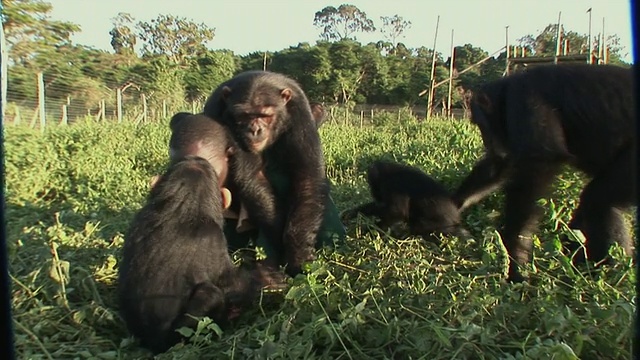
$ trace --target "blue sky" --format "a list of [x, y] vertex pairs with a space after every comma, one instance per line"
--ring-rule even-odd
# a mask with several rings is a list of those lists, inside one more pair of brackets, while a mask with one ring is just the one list
[[[381, 25], [380, 16], [399, 15], [412, 22], [412, 26], [400, 41], [409, 47], [432, 47], [437, 16], [441, 15], [436, 49], [447, 56], [450, 52], [451, 30], [454, 29], [454, 45], [470, 43], [492, 53], [505, 45], [505, 26], [509, 25], [509, 36], [512, 44], [520, 37], [530, 34], [536, 34], [548, 24], [557, 22], [559, 11], [565, 29], [588, 34], [588, 8], [592, 8], [592, 35], [602, 32], [602, 21], [605, 17], [605, 34], [618, 34], [625, 49], [622, 57], [628, 61], [632, 59], [632, 36], [630, 2], [625, 0], [373, 0], [358, 0], [339, 2], [331, 2], [324, 0], [236, 0], [232, 1], [198, 0], [45, 0], [53, 4], [52, 19], [71, 21], [80, 25], [83, 31], [73, 37], [74, 42], [111, 51], [109, 31], [112, 26], [111, 20], [119, 12], [129, 12], [136, 20], [149, 21], [161, 14], [169, 14], [187, 18], [198, 23], [204, 23], [216, 29], [216, 35], [209, 47], [213, 49], [230, 49], [240, 56], [255, 51], [277, 51], [302, 42], [315, 43], [319, 38], [320, 30], [313, 25], [314, 13], [326, 6], [338, 6], [344, 3], [353, 4], [366, 13], [377, 26]], [[376, 33], [358, 35], [358, 40], [363, 43], [382, 39], [382, 34]]]

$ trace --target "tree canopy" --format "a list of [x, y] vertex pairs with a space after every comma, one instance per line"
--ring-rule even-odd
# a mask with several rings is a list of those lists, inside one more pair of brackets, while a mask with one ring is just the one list
[[[5, 29], [10, 59], [8, 100], [16, 102], [35, 101], [37, 94], [36, 73], [43, 72], [48, 97], [62, 104], [77, 100], [89, 108], [105, 97], [113, 98], [116, 89], [134, 89], [146, 95], [146, 102], [178, 105], [182, 103], [203, 100], [219, 83], [241, 71], [266, 69], [286, 74], [297, 80], [312, 99], [329, 103], [344, 104], [367, 103], [401, 105], [427, 101], [419, 96], [430, 84], [433, 50], [425, 47], [409, 48], [399, 41], [412, 23], [399, 15], [382, 16], [381, 39], [364, 45], [356, 40], [354, 34], [376, 30], [374, 24], [362, 10], [346, 3], [336, 8], [329, 6], [315, 13], [314, 24], [322, 29], [322, 39], [314, 44], [304, 42], [278, 51], [253, 53], [239, 56], [228, 50], [211, 50], [205, 45], [214, 39], [215, 28], [171, 15], [161, 15], [149, 21], [139, 21], [126, 13], [117, 13], [112, 19], [113, 26], [109, 32], [113, 53], [71, 43], [70, 36], [81, 29], [77, 24], [52, 20], [49, 15], [52, 8], [50, 4], [37, 0], [3, 0]], [[505, 68], [505, 52], [490, 58], [487, 51], [469, 43], [455, 47], [454, 70], [454, 105], [463, 103], [465, 92], [486, 81], [501, 77]], [[549, 24], [538, 34], [528, 34], [517, 42], [536, 55], [554, 55], [557, 25]], [[587, 36], [567, 29], [562, 29], [563, 38], [570, 40], [570, 55], [588, 50]], [[449, 78], [449, 56], [436, 53], [435, 82]], [[623, 49], [616, 34], [608, 37], [610, 63], [620, 63]], [[436, 102], [448, 95], [447, 86], [436, 89]], [[484, 59], [482, 64], [462, 73], [466, 69]]]

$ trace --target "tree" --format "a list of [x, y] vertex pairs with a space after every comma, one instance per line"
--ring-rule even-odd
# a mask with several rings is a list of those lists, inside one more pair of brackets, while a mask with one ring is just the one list
[[332, 72], [332, 69], [327, 48], [319, 46], [311, 46], [307, 43], [301, 43], [297, 46], [277, 52], [273, 55], [271, 64], [269, 70], [286, 74], [296, 80], [305, 91], [309, 98], [319, 100], [323, 98], [324, 90], [323, 83], [328, 80]]
[[70, 35], [81, 30], [79, 25], [69, 22], [51, 20], [49, 14], [52, 9], [52, 4], [36, 0], [3, 0], [3, 25], [6, 41], [10, 48], [9, 57], [14, 63], [26, 63], [38, 52], [54, 48], [61, 45], [70, 44]]
[[140, 22], [137, 24], [138, 36], [143, 42], [143, 53], [149, 55], [166, 55], [168, 59], [177, 64], [183, 64], [186, 58], [190, 56], [196, 55], [205, 51], [205, 43], [212, 40], [215, 35], [215, 28], [210, 28], [205, 23], [197, 24], [184, 18], [177, 17], [170, 15], [160, 15], [155, 19], [150, 22]]
[[[558, 24], [549, 24], [536, 36], [530, 34], [518, 39], [519, 45], [527, 48], [527, 50], [537, 56], [554, 56], [556, 52], [556, 44]], [[568, 40], [569, 45], [568, 54], [573, 54], [588, 53], [589, 46], [588, 39], [588, 35], [579, 33], [572, 31], [567, 31], [561, 26], [561, 38]], [[607, 41], [609, 52], [609, 62], [620, 64], [625, 63], [621, 60], [624, 47], [620, 45], [619, 38], [615, 33], [607, 37]], [[594, 34], [592, 39], [593, 49], [597, 55], [599, 51], [599, 44], [600, 34]]]
[[197, 57], [189, 59], [189, 66], [185, 69], [184, 80], [187, 99], [191, 101], [201, 100], [209, 96], [216, 86], [230, 78], [234, 75], [236, 69], [236, 65], [233, 52], [226, 50], [218, 50], [214, 51], [208, 51]]
[[134, 19], [130, 14], [121, 12], [114, 18], [112, 18], [113, 27], [109, 33], [112, 37], [111, 44], [116, 54], [130, 55], [134, 54], [134, 47], [136, 44], [136, 36], [132, 29], [134, 23]]
[[328, 41], [334, 40], [338, 41], [348, 39], [356, 40], [352, 35], [358, 32], [372, 32], [376, 30], [373, 21], [368, 18], [366, 14], [353, 5], [347, 4], [342, 4], [337, 9], [332, 6], [328, 6], [315, 13], [314, 24], [317, 28], [322, 28], [321, 38]]
[[391, 43], [393, 48], [395, 48], [397, 44], [398, 39], [403, 36], [404, 32], [411, 27], [411, 22], [398, 15], [391, 16], [393, 17], [383, 16], [380, 17], [383, 23], [381, 31], [386, 40], [387, 40]]

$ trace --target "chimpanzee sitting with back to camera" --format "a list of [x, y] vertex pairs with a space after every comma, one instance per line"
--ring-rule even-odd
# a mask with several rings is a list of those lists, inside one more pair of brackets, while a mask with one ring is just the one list
[[[542, 211], [536, 204], [537, 199], [546, 195], [553, 180], [567, 163], [592, 177], [580, 195], [580, 202], [569, 225], [571, 229], [580, 229], [586, 237], [586, 257], [597, 263], [607, 259], [610, 246], [616, 242], [631, 256], [633, 243], [620, 211], [634, 205], [636, 200], [636, 99], [633, 82], [633, 70], [612, 65], [560, 64], [537, 66], [521, 73], [517, 73], [487, 84], [474, 93], [471, 104], [472, 120], [479, 128], [485, 148], [485, 153], [461, 184], [454, 196], [459, 207], [463, 210], [503, 185], [505, 189], [504, 226], [500, 232], [503, 243], [513, 261], [509, 261], [508, 280], [518, 282], [525, 280], [518, 268], [530, 260], [532, 244], [530, 235]], [[573, 259], [579, 262], [586, 260], [583, 256]], [[570, 249], [577, 246], [568, 244]]]
[[377, 160], [368, 168], [367, 179], [374, 201], [343, 212], [342, 219], [347, 220], [354, 218], [358, 213], [367, 216], [375, 216], [379, 218], [378, 226], [384, 229], [398, 222], [408, 222], [410, 234], [422, 236], [426, 240], [438, 242], [437, 235], [449, 235], [464, 237], [470, 235], [461, 224], [460, 214], [456, 205], [445, 187], [417, 168], [397, 163]]
[[126, 235], [118, 275], [118, 293], [120, 312], [130, 333], [140, 339], [141, 344], [156, 354], [165, 351], [180, 341], [181, 337], [175, 330], [181, 327], [195, 327], [198, 321], [192, 317], [208, 316], [223, 328], [238, 312], [251, 304], [257, 293], [252, 277], [235, 266], [228, 253], [226, 240], [223, 231], [223, 208], [228, 207], [231, 201], [230, 192], [218, 185], [218, 175], [208, 161], [196, 156], [186, 156], [171, 163], [168, 169], [153, 185], [146, 203], [134, 218]]

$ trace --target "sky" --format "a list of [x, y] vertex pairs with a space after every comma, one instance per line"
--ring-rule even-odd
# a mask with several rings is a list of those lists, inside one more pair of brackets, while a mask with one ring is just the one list
[[[492, 54], [505, 45], [505, 27], [508, 26], [510, 44], [515, 45], [517, 39], [529, 34], [537, 34], [549, 24], [558, 22], [559, 11], [564, 29], [588, 35], [589, 27], [589, 15], [586, 11], [592, 7], [592, 35], [601, 34], [604, 20], [604, 34], [617, 34], [624, 48], [622, 55], [624, 60], [632, 62], [632, 30], [630, 1], [626, 0], [357, 0], [338, 2], [323, 0], [241, 0], [225, 1], [203, 0], [45, 0], [53, 5], [51, 19], [69, 21], [81, 25], [81, 31], [73, 36], [72, 40], [76, 43], [111, 51], [109, 31], [112, 27], [112, 19], [120, 12], [130, 13], [137, 21], [149, 21], [161, 14], [178, 16], [215, 28], [215, 37], [208, 47], [212, 49], [230, 49], [237, 55], [244, 55], [256, 51], [278, 51], [303, 42], [316, 43], [322, 30], [313, 25], [314, 14], [326, 6], [337, 7], [344, 3], [355, 5], [371, 19], [378, 28], [382, 24], [380, 17], [398, 15], [412, 22], [411, 26], [399, 40], [412, 49], [422, 46], [433, 48], [437, 20], [440, 16], [436, 49], [446, 57], [450, 54], [452, 29], [454, 33], [454, 45], [472, 44]], [[370, 34], [357, 34], [357, 40], [364, 44], [384, 39], [382, 34], [378, 31]]]

